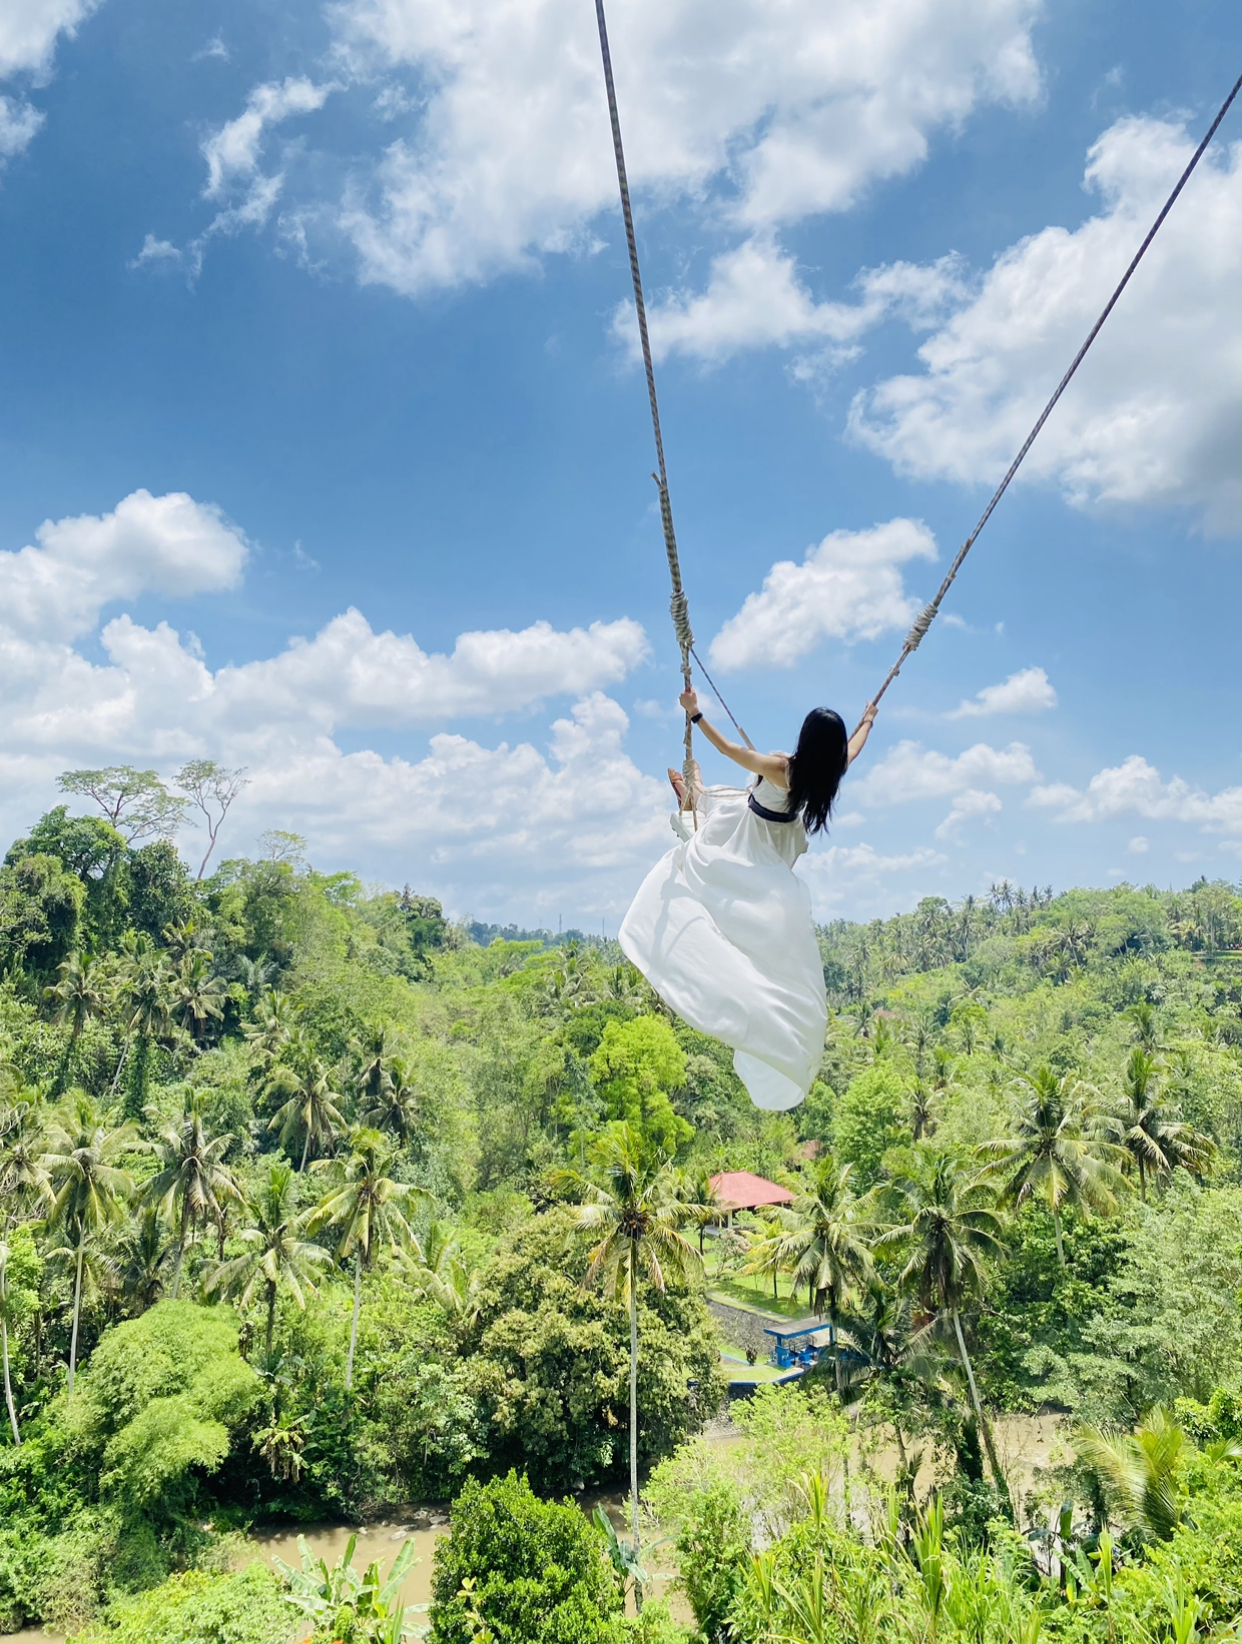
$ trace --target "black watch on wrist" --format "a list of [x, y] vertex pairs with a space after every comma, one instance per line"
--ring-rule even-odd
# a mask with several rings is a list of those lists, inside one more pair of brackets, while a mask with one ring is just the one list
[[699, 711], [691, 716], [691, 724], [697, 724], [703, 717], [702, 711]]

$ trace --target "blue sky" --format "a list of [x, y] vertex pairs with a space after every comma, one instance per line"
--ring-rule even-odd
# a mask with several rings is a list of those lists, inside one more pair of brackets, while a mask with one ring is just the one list
[[[63, 768], [125, 761], [169, 772], [196, 756], [250, 771], [224, 847], [248, 850], [265, 827], [304, 832], [316, 864], [429, 891], [476, 918], [614, 926], [641, 874], [669, 840], [662, 767], [679, 756], [676, 659], [591, 6], [579, 0], [347, 0], [335, 5], [13, 0], [0, 24], [0, 680], [0, 822], [11, 836], [51, 802]], [[804, 709], [821, 701], [858, 713], [1242, 64], [1242, 14], [1218, 0], [1168, 7], [1114, 0], [790, 0], [614, 0], [609, 17], [656, 344], [672, 491], [694, 624], [733, 706], [759, 745], [788, 747]], [[1238, 876], [1242, 840], [1242, 742], [1234, 655], [1242, 494], [1242, 112], [1238, 109], [973, 556], [936, 628], [891, 694], [832, 834], [805, 865], [820, 915], [870, 916], [1006, 878], [1057, 885]]]

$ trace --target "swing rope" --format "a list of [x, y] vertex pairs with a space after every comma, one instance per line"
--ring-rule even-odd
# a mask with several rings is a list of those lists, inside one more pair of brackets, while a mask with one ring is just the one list
[[935, 596], [916, 618], [906, 637], [900, 654], [872, 701], [878, 704], [908, 658], [919, 647], [969, 552], [1003, 496], [1054, 408], [1077, 371], [1216, 133], [1242, 88], [1242, 76], [1239, 76], [1091, 330], [1031, 430], [976, 525], [959, 550]]
[[[669, 493], [654, 372], [612, 67], [603, 0], [595, 0], [595, 5], [617, 173], [657, 459], [658, 472], [652, 476], [658, 488], [661, 518], [672, 587], [670, 611], [681, 656], [681, 670], [686, 691], [692, 689], [691, 658], [697, 663], [747, 747], [754, 746], [715, 687], [697, 655], [682, 578]], [[688, 795], [694, 788], [693, 736], [690, 715], [686, 712], [683, 772]]]
[[[691, 658], [698, 666], [748, 749], [755, 747], [727, 705], [697, 654], [680, 569], [667, 477], [653, 366], [603, 1], [595, 0], [595, 5], [615, 157], [658, 466], [654, 479], [659, 491], [661, 518], [672, 586], [670, 610], [681, 655], [681, 669], [686, 691], [691, 689]], [[871, 702], [877, 706], [909, 658], [922, 642], [969, 553], [1017, 473], [1035, 441], [1112, 312], [1153, 241], [1242, 89], [1242, 75], [1237, 79], [1106, 304], [1035, 423], [974, 528], [957, 553], [936, 594], [916, 618], [904, 640], [901, 652]], [[687, 712], [684, 737], [684, 774], [688, 793], [693, 787], [692, 723]]]

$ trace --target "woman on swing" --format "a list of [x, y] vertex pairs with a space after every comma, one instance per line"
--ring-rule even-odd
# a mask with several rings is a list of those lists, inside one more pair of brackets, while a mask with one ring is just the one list
[[747, 788], [702, 788], [696, 764], [691, 792], [679, 772], [668, 770], [679, 804], [672, 824], [681, 841], [648, 873], [619, 931], [622, 949], [666, 1003], [694, 1028], [734, 1048], [734, 1066], [758, 1108], [781, 1111], [802, 1102], [819, 1070], [828, 1017], [823, 975], [807, 886], [791, 869], [808, 847], [808, 835], [825, 830], [843, 774], [865, 745], [877, 708], [869, 703], [852, 737], [837, 712], [816, 707], [804, 719], [794, 754], [764, 754], [730, 741], [706, 720], [691, 689], [679, 701], [703, 735], [720, 752], [759, 779]]

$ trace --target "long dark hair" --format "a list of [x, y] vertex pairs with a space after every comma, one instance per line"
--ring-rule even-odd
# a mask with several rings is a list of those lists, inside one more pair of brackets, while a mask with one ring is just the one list
[[789, 761], [789, 809], [800, 813], [807, 833], [814, 834], [826, 828], [840, 784], [848, 763], [848, 735], [842, 717], [831, 709], [820, 707], [809, 712], [801, 727], [796, 748]]

